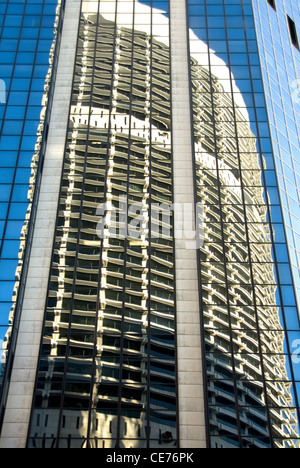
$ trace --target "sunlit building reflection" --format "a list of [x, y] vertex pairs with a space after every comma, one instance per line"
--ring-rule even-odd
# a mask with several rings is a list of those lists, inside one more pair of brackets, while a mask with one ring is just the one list
[[[167, 447], [177, 446], [173, 237], [155, 238], [149, 236], [149, 214], [153, 203], [172, 203], [170, 113], [169, 49], [145, 32], [117, 26], [100, 15], [83, 12], [78, 47], [76, 75], [73, 92], [68, 139], [51, 277], [41, 360], [31, 433], [31, 446], [51, 446], [56, 444], [59, 427], [59, 447]], [[120, 235], [111, 236], [110, 226], [113, 216], [117, 232], [121, 233], [128, 219], [118, 219], [119, 199], [124, 196], [129, 206], [135, 203], [141, 206], [138, 239]], [[104, 203], [106, 207], [104, 228], [101, 236], [97, 233], [99, 204]], [[87, 4], [87, 10], [96, 6]], [[163, 222], [158, 220], [158, 230]]]
[[[211, 433], [214, 445], [235, 446], [238, 442], [239, 430], [244, 435], [244, 447], [268, 447], [270, 430], [277, 441], [275, 446], [283, 448], [283, 438], [290, 438], [289, 445], [299, 447], [297, 413], [292, 393], [292, 384], [287, 374], [288, 363], [284, 348], [285, 337], [279, 313], [271, 230], [268, 221], [268, 211], [265, 201], [267, 195], [263, 187], [262, 161], [257, 151], [257, 139], [251, 130], [247, 117], [247, 110], [240, 94], [232, 103], [232, 94], [225, 90], [219, 79], [193, 61], [192, 78], [194, 91], [194, 127], [198, 201], [204, 205], [204, 244], [200, 254], [200, 266], [202, 289], [202, 301], [206, 338], [206, 354]], [[214, 114], [210, 113], [214, 105]]]

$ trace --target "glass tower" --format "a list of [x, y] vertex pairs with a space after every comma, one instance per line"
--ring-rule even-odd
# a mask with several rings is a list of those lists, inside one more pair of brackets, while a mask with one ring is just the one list
[[[300, 330], [298, 300], [300, 284], [298, 251], [299, 191], [299, 9], [289, 0], [67, 0], [57, 9], [54, 1], [46, 21], [52, 33], [49, 71], [49, 53], [24, 53], [20, 61], [47, 56], [42, 118], [37, 120], [34, 134], [22, 136], [23, 129], [33, 128], [29, 116], [19, 121], [14, 113], [12, 123], [4, 113], [3, 127], [15, 133], [4, 133], [0, 145], [21, 144], [21, 148], [0, 147], [4, 162], [16, 155], [9, 173], [3, 170], [3, 184], [13, 174], [12, 190], [18, 188], [19, 158], [23, 160], [23, 141], [34, 145], [25, 149], [30, 170], [30, 206], [22, 199], [26, 222], [21, 218], [22, 237], [18, 261], [4, 255], [0, 279], [12, 285], [2, 298], [9, 306], [12, 290], [15, 296], [8, 324], [3, 322], [4, 349], [3, 356], [2, 429], [0, 445], [34, 448], [147, 448], [162, 449], [194, 447], [217, 448], [300, 448]], [[11, 226], [4, 229], [16, 237], [4, 240], [19, 248], [19, 231]], [[40, 3], [46, 12], [48, 2], [35, 2], [36, 16], [43, 25]], [[22, 413], [22, 426], [16, 430], [13, 418]], [[44, 84], [44, 76], [27, 82]], [[19, 103], [14, 87], [8, 95]], [[14, 206], [13, 192], [5, 206]], [[22, 87], [26, 80], [17, 80]]]
[[[15, 345], [19, 319], [17, 304], [22, 301], [22, 293], [18, 294], [24, 283], [28, 260], [24, 252], [29, 249], [32, 228], [29, 222], [31, 215], [33, 219], [36, 206], [35, 188], [40, 185], [40, 170], [39, 166], [42, 162], [45, 142], [43, 138], [49, 117], [51, 105], [51, 81], [56, 43], [56, 36], [58, 21], [58, 0], [37, 0], [33, 1], [21, 0], [1, 0], [0, 6], [0, 175], [1, 206], [0, 233], [0, 347], [1, 352], [0, 393], [7, 393], [7, 381], [2, 389], [3, 379], [7, 370], [7, 364], [11, 362]], [[4, 406], [1, 406], [1, 419]]]
[[297, 386], [290, 385], [299, 372], [290, 354], [299, 327], [280, 204], [280, 199], [270, 134], [253, 12], [251, 2], [217, 2], [189, 1], [189, 17], [196, 173], [198, 199], [205, 204], [205, 238], [204, 249], [200, 249], [200, 278], [202, 290], [203, 332], [206, 338], [207, 400], [209, 404], [209, 427], [212, 447], [228, 446], [261, 447], [272, 445], [276, 447], [298, 446], [298, 403]]

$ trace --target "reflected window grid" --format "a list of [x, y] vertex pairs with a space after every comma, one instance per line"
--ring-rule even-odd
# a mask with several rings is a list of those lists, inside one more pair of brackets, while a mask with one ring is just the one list
[[[173, 237], [167, 237], [160, 240], [148, 240], [145, 231], [139, 239], [113, 239], [106, 224], [103, 239], [99, 239], [96, 230], [99, 219], [96, 212], [99, 203], [107, 202], [108, 217], [122, 195], [129, 202], [141, 203], [144, 223], [148, 223], [153, 203], [172, 203], [172, 176], [170, 122], [170, 88], [168, 34], [158, 37], [154, 13], [136, 15], [136, 9], [146, 11], [138, 2], [131, 4], [95, 2], [92, 13], [83, 14], [92, 2], [83, 2], [71, 107], [69, 132], [67, 142], [59, 211], [40, 364], [28, 446], [46, 446], [115, 447], [175, 447], [177, 443], [177, 421], [175, 344]], [[124, 220], [116, 214], [118, 230], [122, 228]], [[45, 372], [50, 373], [52, 379], [45, 381]], [[49, 433], [44, 441], [39, 437]], [[54, 432], [56, 441], [50, 439]], [[166, 18], [160, 21], [168, 25]], [[158, 230], [163, 224], [158, 221]]]
[[[257, 106], [264, 107], [264, 99], [257, 100], [250, 80], [247, 88], [243, 83], [243, 88], [252, 92], [242, 94], [246, 106], [235, 91], [240, 81], [235, 81], [250, 75], [258, 80], [260, 73], [251, 65], [255, 48], [252, 42], [251, 30], [241, 30], [239, 34], [231, 34], [229, 12], [243, 15], [249, 2], [244, 1], [230, 8], [226, 1], [218, 3], [218, 14], [211, 2], [193, 1], [189, 7], [192, 81], [193, 87], [195, 154], [197, 173], [196, 178], [198, 201], [204, 204], [210, 196], [210, 204], [205, 211], [205, 216], [209, 222], [204, 225], [204, 247], [200, 255], [200, 270], [204, 318], [203, 323], [206, 334], [207, 355], [205, 359], [208, 379], [207, 400], [209, 405], [210, 441], [213, 447], [254, 447], [273, 446], [278, 447], [299, 446], [299, 426], [297, 422], [299, 414], [296, 376], [292, 364], [291, 335], [287, 333], [286, 317], [275, 304], [295, 304], [293, 288], [282, 286], [279, 290], [276, 278], [278, 270], [273, 260], [280, 258], [280, 250], [275, 248], [275, 257], [270, 244], [278, 237], [278, 226], [266, 224], [253, 224], [254, 219], [269, 220], [276, 192], [269, 188], [269, 197], [265, 197], [260, 187], [277, 187], [276, 177], [272, 181], [264, 169], [265, 161], [258, 155], [264, 153], [264, 148], [271, 147], [267, 138], [268, 131], [260, 134], [261, 127], [258, 123]], [[233, 40], [244, 40], [245, 48], [236, 62], [230, 51], [235, 49]], [[264, 415], [259, 422], [253, 415], [256, 410], [250, 409], [260, 397]], [[287, 383], [282, 386], [271, 382], [278, 375], [285, 376]], [[261, 330], [270, 328], [278, 330], [273, 340]], [[217, 374], [228, 379], [221, 387], [214, 384]], [[290, 441], [277, 439], [283, 428], [289, 433]], [[224, 206], [230, 197], [231, 203], [243, 201], [243, 206], [236, 210], [233, 205]], [[228, 242], [243, 242], [242, 249], [229, 248]], [[248, 110], [250, 105], [254, 110], [244, 118], [241, 114], [244, 106]], [[194, 31], [198, 37], [208, 44], [210, 52], [195, 39]], [[274, 354], [265, 355], [269, 342], [273, 343]], [[241, 345], [243, 350], [239, 358], [234, 355]], [[212, 243], [213, 253], [205, 245], [205, 241]], [[232, 118], [221, 117], [222, 113], [232, 113]], [[225, 62], [226, 66], [214, 57], [216, 53]], [[250, 328], [244, 332], [240, 329], [242, 323]], [[203, 17], [194, 16], [200, 8]], [[218, 24], [218, 31], [212, 30], [212, 24]], [[245, 210], [250, 198], [252, 206]], [[292, 407], [288, 416], [284, 409]], [[241, 410], [248, 403], [248, 412]], [[255, 209], [255, 199], [261, 206]], [[280, 241], [285, 243], [284, 231]], [[273, 314], [266, 308], [272, 305]], [[295, 323], [299, 331], [298, 316]], [[224, 405], [229, 407], [224, 415]], [[245, 438], [252, 433], [255, 437]], [[257, 423], [251, 425], [254, 417]], [[207, 264], [207, 254], [211, 260]], [[225, 127], [222, 121], [229, 122]], [[233, 254], [234, 264], [230, 263]]]

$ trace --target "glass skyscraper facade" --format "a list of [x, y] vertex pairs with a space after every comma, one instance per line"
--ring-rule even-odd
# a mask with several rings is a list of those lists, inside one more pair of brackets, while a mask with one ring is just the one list
[[57, 14], [57, 0], [18, 0], [14, 1], [0, 0], [0, 87], [1, 91], [0, 102], [0, 172], [1, 208], [0, 231], [1, 236], [0, 253], [0, 343], [1, 355], [0, 392], [2, 392], [2, 382], [6, 367], [11, 342], [12, 324], [16, 329], [18, 320], [14, 321], [23, 264], [35, 186], [39, 184], [38, 168], [40, 155], [43, 151], [42, 143], [45, 125], [45, 119], [50, 87], [55, 45], [55, 23], [58, 19]]
[[258, 32], [258, 45], [260, 53], [266, 96], [266, 100], [270, 123], [270, 128], [283, 207], [283, 214], [286, 227], [297, 297], [299, 303], [299, 221], [300, 216], [299, 207], [299, 79], [299, 44], [297, 38], [292, 39], [294, 43], [291, 47], [291, 30], [292, 26], [291, 21], [299, 26], [299, 7], [294, 1], [277, 2], [271, 7], [263, 2], [257, 2], [255, 10], [255, 22]]
[[[206, 448], [300, 448], [300, 410], [299, 233], [299, 65], [299, 5], [287, 0], [133, 0], [73, 0], [71, 16], [71, 0], [65, 1], [60, 15], [56, 2], [20, 2], [20, 14], [9, 16], [15, 2], [4, 2], [2, 39], [5, 97], [0, 145], [3, 195], [3, 240], [1, 263], [4, 350], [2, 360], [4, 374], [2, 445], [16, 444], [32, 448], [185, 448], [182, 439]], [[180, 147], [177, 138], [181, 113], [176, 100], [182, 69], [187, 73], [190, 128]], [[73, 44], [60, 50], [70, 57], [69, 72], [72, 79], [67, 86], [56, 72], [60, 42], [76, 23]], [[11, 382], [26, 380], [16, 366], [21, 366], [20, 355], [28, 357], [27, 398], [23, 411], [17, 401], [23, 390], [12, 390]], [[47, 200], [54, 205], [53, 225], [37, 221], [27, 198], [28, 187], [30, 199], [38, 212]], [[195, 268], [197, 306], [189, 304], [193, 284], [181, 272], [182, 259], [192, 259], [186, 268]], [[184, 180], [193, 188], [191, 218], [188, 203], [179, 203], [178, 180]], [[187, 60], [174, 62], [176, 28], [182, 29]], [[51, 245], [31, 249], [30, 229], [33, 238], [47, 229]], [[45, 282], [39, 282], [31, 297], [29, 285], [39, 262], [44, 269]], [[67, 105], [58, 114], [55, 107], [55, 94], [61, 79]], [[193, 333], [186, 341], [187, 362], [183, 365], [182, 335], [191, 333], [182, 323], [190, 315]], [[202, 338], [197, 362], [192, 352], [194, 336]], [[178, 168], [178, 149], [192, 166]], [[195, 394], [196, 373], [200, 371], [203, 394]], [[22, 428], [13, 425], [13, 416], [22, 413]], [[26, 334], [16, 332], [26, 320], [31, 323]], [[185, 251], [180, 246], [182, 231], [188, 231]], [[30, 330], [35, 332], [36, 347], [29, 348]], [[191, 223], [178, 229], [178, 221], [182, 216]], [[52, 176], [57, 184], [57, 197], [52, 197]], [[51, 175], [41, 175], [44, 166], [52, 169]], [[197, 405], [191, 409], [188, 391]], [[31, 324], [39, 317], [39, 330]], [[66, 129], [58, 128], [65, 117]], [[180, 7], [187, 14], [180, 20]], [[45, 199], [42, 191], [50, 183]], [[61, 171], [57, 160], [61, 151]], [[56, 167], [47, 162], [52, 156]], [[62, 149], [56, 143], [62, 137]], [[51, 117], [52, 93], [54, 110]]]
[[203, 332], [206, 336], [207, 398], [209, 405], [209, 421], [212, 446], [231, 444], [243, 447], [274, 445], [280, 447], [298, 445], [298, 404], [297, 385], [291, 385], [294, 376], [299, 379], [299, 372], [290, 355], [292, 344], [296, 338], [299, 325], [280, 203], [280, 198], [269, 130], [268, 119], [252, 5], [250, 1], [220, 2], [189, 1], [189, 15], [196, 171], [198, 176], [197, 195], [207, 206], [207, 219], [204, 249], [200, 249], [200, 275], [202, 287]]

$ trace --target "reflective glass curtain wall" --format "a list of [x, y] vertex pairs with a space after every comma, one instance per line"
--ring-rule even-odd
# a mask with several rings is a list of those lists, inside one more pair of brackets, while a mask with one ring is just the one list
[[[72, 97], [44, 325], [27, 447], [42, 448], [173, 448], [178, 446], [178, 409], [176, 367], [176, 304], [173, 225], [172, 212], [162, 218], [161, 207], [172, 205], [171, 91], [168, 1], [82, 0]], [[289, 245], [297, 241], [296, 211], [297, 167], [297, 102], [290, 103], [289, 94], [295, 83], [298, 53], [286, 14], [297, 23], [296, 10], [289, 2], [280, 2], [240, 0], [188, 0], [190, 66], [196, 200], [201, 206], [201, 245], [198, 256], [202, 327], [199, 331], [205, 338], [204, 365], [208, 446], [212, 448], [299, 448], [299, 418], [300, 384], [299, 355], [293, 351], [300, 338], [299, 323], [279, 190], [285, 186], [289, 202], [282, 196], [285, 216], [292, 215], [287, 227]], [[8, 36], [2, 39], [5, 85], [11, 97], [0, 103], [5, 119], [0, 147], [4, 181], [2, 185], [4, 213], [17, 213], [23, 207], [23, 218], [3, 218], [4, 239], [2, 249], [5, 272], [3, 294], [14, 286], [14, 275], [8, 276], [18, 264], [18, 255], [6, 249], [19, 246], [20, 231], [23, 227], [28, 186], [20, 179], [19, 171], [29, 167], [37, 137], [31, 128], [40, 124], [40, 109], [34, 87], [45, 83], [40, 74], [50, 67], [41, 61], [53, 40], [41, 14], [55, 3], [26, 1], [19, 2], [21, 14], [12, 14], [11, 2], [1, 4]], [[18, 223], [18, 237], [11, 237], [12, 222]], [[12, 303], [4, 295], [3, 308], [8, 313]], [[296, 277], [297, 258], [290, 252]], [[278, 73], [278, 88], [273, 77], [275, 68]], [[43, 38], [43, 23], [50, 36]], [[13, 59], [6, 53], [14, 45]], [[283, 14], [286, 22], [274, 19]], [[8, 330], [6, 314], [3, 333]], [[279, 157], [282, 170], [275, 168]], [[284, 46], [281, 56], [279, 38]], [[269, 48], [271, 35], [274, 48]]]
[[[292, 266], [298, 301], [300, 301], [300, 262], [299, 258], [300, 246], [300, 197], [299, 193], [300, 185], [300, 153], [299, 149], [300, 99], [299, 87], [300, 81], [299, 49], [300, 19], [299, 7], [296, 2], [288, 0], [274, 1], [273, 7], [265, 1], [254, 1], [254, 13], [266, 97], [266, 101], [269, 118], [277, 172], [279, 181], [280, 192]], [[293, 21], [298, 38], [294, 45], [289, 26], [289, 21]]]
[[[44, 328], [28, 445], [29, 447], [98, 448], [177, 447], [177, 426], [173, 219], [162, 220], [157, 210], [161, 204], [172, 204], [172, 177], [170, 103], [169, 36], [168, 2], [108, 1], [82, 1], [73, 89], [59, 206]], [[128, 225], [134, 229], [127, 232]]]
[[204, 244], [199, 253], [199, 273], [201, 286], [203, 325], [206, 347], [204, 362], [207, 384], [206, 392], [208, 408], [207, 418], [209, 446], [213, 448], [231, 447], [249, 448], [254, 447], [299, 448], [299, 363], [294, 359], [292, 345], [299, 336], [299, 321], [289, 262], [270, 136], [251, 0], [188, 0], [190, 34], [191, 74], [193, 109], [197, 201], [204, 205]]
[[46, 104], [51, 74], [49, 60], [54, 58], [50, 52], [53, 48], [55, 19], [58, 0], [0, 0], [0, 7], [0, 351], [1, 355], [0, 396], [3, 376], [5, 371], [15, 310], [21, 275], [24, 252], [35, 182], [44, 126], [42, 108]]

